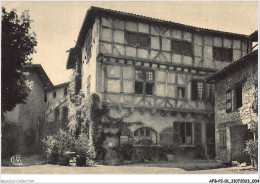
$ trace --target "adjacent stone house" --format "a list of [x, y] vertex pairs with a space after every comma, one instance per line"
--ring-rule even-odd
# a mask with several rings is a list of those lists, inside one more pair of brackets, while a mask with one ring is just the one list
[[57, 132], [59, 128], [63, 128], [65, 127], [68, 120], [69, 104], [69, 91], [68, 93], [69, 86], [69, 82], [65, 82], [54, 86], [53, 87], [48, 89], [47, 92], [47, 102], [46, 121], [47, 126], [46, 130], [46, 134], [52, 134]]
[[[224, 160], [228, 162], [233, 161], [248, 161], [248, 157], [246, 155], [244, 151], [245, 145], [245, 140], [252, 138], [252, 133], [251, 135], [248, 129], [247, 123], [251, 120], [247, 118], [243, 114], [253, 113], [251, 107], [253, 99], [253, 91], [257, 88], [258, 82], [258, 49], [240, 59], [233, 62], [228, 66], [209, 77], [208, 80], [210, 82], [214, 82], [216, 90], [215, 93], [215, 130], [216, 152], [216, 159]], [[252, 42], [257, 41], [257, 32], [251, 36]]]
[[206, 83], [205, 78], [249, 53], [251, 45], [249, 37], [245, 35], [224, 32], [194, 27], [172, 22], [101, 8], [91, 7], [87, 12], [74, 48], [70, 49], [66, 68], [80, 71], [80, 86], [82, 92], [87, 96], [91, 93], [97, 93], [100, 97], [103, 104], [109, 107], [111, 116], [116, 117], [124, 117], [125, 122], [142, 122], [143, 126], [131, 126], [132, 136], [121, 135], [121, 143], [126, 142], [130, 139], [134, 141], [134, 145], [140, 144], [141, 140], [150, 140], [154, 146], [164, 146], [174, 145], [177, 154], [194, 158], [199, 147], [204, 155], [214, 156], [214, 143], [215, 139], [214, 128], [214, 85]]
[[4, 118], [1, 124], [2, 132], [1, 131], [2, 139], [2, 158], [15, 155], [16, 154], [26, 154], [39, 153], [41, 146], [41, 140], [45, 135], [45, 114], [47, 106], [46, 92], [47, 89], [52, 87], [53, 85], [49, 78], [40, 64], [34, 64], [26, 67], [26, 72], [28, 72], [27, 81], [33, 82], [32, 89], [28, 96], [25, 104], [19, 104], [11, 111], [5, 113]]

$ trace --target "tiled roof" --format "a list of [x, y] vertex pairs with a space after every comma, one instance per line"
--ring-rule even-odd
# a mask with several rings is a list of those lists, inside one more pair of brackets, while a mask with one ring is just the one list
[[206, 79], [208, 82], [212, 81], [218, 78], [224, 77], [225, 75], [226, 74], [227, 74], [237, 66], [246, 62], [250, 62], [255, 61], [257, 62], [258, 58], [258, 50], [256, 50], [251, 53], [245, 56], [238, 60], [234, 61], [230, 64], [221, 70], [217, 71], [217, 72], [210, 76]]
[[69, 85], [70, 84], [69, 80], [68, 82], [66, 82], [59, 84], [56, 85], [52, 88], [56, 88], [54, 89], [64, 87]]
[[[112, 16], [116, 16], [122, 19], [130, 19], [142, 21], [159, 24], [163, 24], [165, 25], [174, 27], [182, 29], [187, 29], [196, 32], [201, 32], [215, 34], [227, 35], [237, 37], [249, 38], [248, 37], [247, 35], [239, 34], [228, 32], [221, 31], [210, 29], [196, 27], [194, 26], [186, 25], [174, 22], [158, 19], [136, 14], [123, 12], [115, 10], [108, 9], [97, 7], [91, 6], [93, 7], [89, 8], [86, 14], [83, 25], [88, 18], [88, 16], [94, 17], [99, 16], [102, 14], [106, 14]], [[79, 40], [76, 41], [79, 42]], [[81, 30], [83, 27], [82, 25], [82, 27]]]

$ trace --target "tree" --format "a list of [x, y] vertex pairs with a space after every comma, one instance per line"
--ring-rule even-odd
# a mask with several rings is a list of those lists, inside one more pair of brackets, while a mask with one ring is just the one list
[[30, 64], [31, 60], [30, 55], [36, 52], [35, 47], [37, 44], [36, 35], [34, 32], [30, 32], [31, 28], [30, 26], [32, 21], [30, 18], [29, 12], [28, 10], [23, 12], [19, 18], [17, 14], [15, 9], [7, 13], [6, 8], [2, 7], [2, 45], [1, 51], [2, 59], [2, 82], [2, 113], [13, 110], [17, 104], [25, 103], [27, 97], [30, 90], [30, 87], [26, 77], [28, 74], [25, 70], [26, 65]]

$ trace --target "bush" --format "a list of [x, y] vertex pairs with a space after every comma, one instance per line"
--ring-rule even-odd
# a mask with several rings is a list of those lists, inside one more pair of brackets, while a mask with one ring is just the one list
[[123, 160], [131, 160], [132, 158], [133, 149], [133, 145], [131, 144], [121, 144], [119, 147], [119, 151], [122, 156], [123, 156]]
[[247, 154], [251, 157], [249, 158], [256, 159], [258, 158], [258, 142], [256, 139], [255, 141], [251, 139], [252, 140], [250, 140], [246, 142], [246, 146], [245, 150], [246, 154]]
[[78, 166], [82, 166], [86, 164], [86, 159], [91, 160], [92, 160], [96, 157], [95, 150], [93, 145], [90, 145], [88, 137], [86, 134], [80, 134], [78, 138], [75, 142], [75, 150], [77, 154], [78, 155], [79, 155], [76, 159], [76, 163]]
[[56, 135], [48, 136], [47, 137], [47, 138], [42, 140], [45, 149], [47, 154], [48, 163], [53, 164], [58, 164], [67, 165], [69, 164], [69, 160], [70, 159], [66, 158], [65, 153], [67, 151], [72, 151], [74, 150], [74, 146], [75, 138], [66, 132], [60, 129]]

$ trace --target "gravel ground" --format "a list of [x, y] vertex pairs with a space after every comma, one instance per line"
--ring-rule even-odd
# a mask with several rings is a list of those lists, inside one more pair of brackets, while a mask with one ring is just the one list
[[257, 170], [254, 170], [252, 166], [240, 167], [226, 167], [218, 168], [222, 166], [218, 162], [203, 160], [191, 160], [193, 161], [175, 162], [160, 162], [154, 163], [132, 164], [116, 166], [110, 166], [98, 165], [94, 167], [84, 167], [68, 166], [48, 165], [50, 164], [42, 165], [36, 165], [20, 167], [2, 167], [1, 170], [2, 174], [257, 174]]

